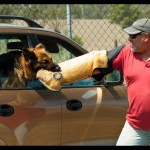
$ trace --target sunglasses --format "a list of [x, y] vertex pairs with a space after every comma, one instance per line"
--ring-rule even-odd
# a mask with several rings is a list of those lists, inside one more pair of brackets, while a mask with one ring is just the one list
[[140, 33], [131, 35], [128, 36], [132, 39], [135, 39], [137, 36], [142, 34], [143, 32]]

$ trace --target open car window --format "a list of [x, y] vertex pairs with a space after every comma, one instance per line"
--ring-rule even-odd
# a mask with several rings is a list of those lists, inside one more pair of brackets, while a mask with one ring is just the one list
[[[48, 50], [49, 48], [54, 61], [57, 63], [60, 63], [76, 57], [78, 57], [74, 54], [76, 53], [72, 53], [72, 49], [75, 49], [74, 46], [65, 43], [65, 41], [64, 41], [50, 37], [41, 35], [36, 36], [38, 37], [39, 42], [44, 44]], [[87, 79], [86, 79], [79, 81], [69, 84], [65, 85], [65, 84], [61, 86], [64, 87], [77, 87], [86, 86], [90, 86], [94, 85], [94, 81], [93, 78], [89, 78]], [[50, 49], [53, 49], [51, 48], [54, 47], [54, 49], [52, 50]], [[52, 45], [53, 45], [52, 47], [51, 46]]]

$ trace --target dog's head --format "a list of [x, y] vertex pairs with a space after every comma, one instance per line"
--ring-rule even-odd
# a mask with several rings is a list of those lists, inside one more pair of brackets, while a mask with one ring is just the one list
[[39, 43], [41, 44], [38, 44], [35, 48], [23, 49], [23, 53], [22, 54], [25, 60], [26, 64], [28, 64], [29, 67], [30, 65], [31, 70], [35, 72], [36, 72], [41, 69], [45, 69], [51, 71], [59, 71], [61, 70], [58, 64], [54, 63], [53, 60], [52, 56], [51, 56], [50, 52], [48, 52], [43, 44]]

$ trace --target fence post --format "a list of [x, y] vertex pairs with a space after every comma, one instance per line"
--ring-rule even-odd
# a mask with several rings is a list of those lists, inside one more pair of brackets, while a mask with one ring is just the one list
[[[66, 4], [67, 14], [67, 25], [68, 33], [68, 37], [72, 39], [72, 34], [71, 21], [71, 6], [68, 4]], [[68, 55], [68, 59], [71, 59], [72, 57], [72, 55], [69, 51]]]
[[115, 48], [118, 47], [118, 43], [116, 38], [114, 41], [114, 46]]

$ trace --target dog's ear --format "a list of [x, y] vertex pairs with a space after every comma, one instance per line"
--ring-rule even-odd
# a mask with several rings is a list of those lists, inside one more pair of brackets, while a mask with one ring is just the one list
[[40, 43], [36, 45], [35, 49], [45, 48], [45, 46], [41, 43]]
[[36, 58], [36, 57], [33, 51], [29, 50], [30, 49], [23, 48], [22, 51], [22, 53], [26, 61], [28, 61], [32, 59], [32, 60]]

